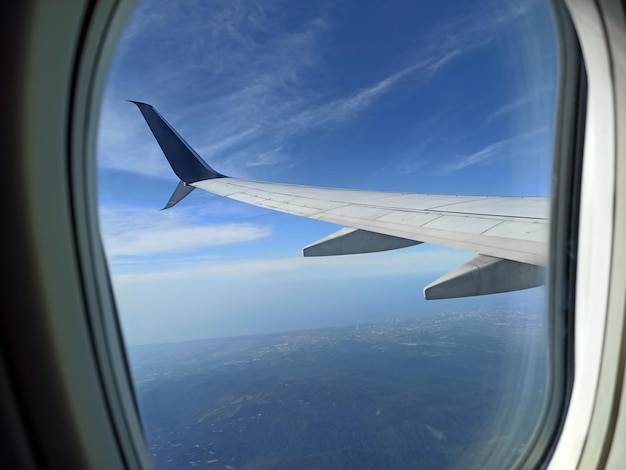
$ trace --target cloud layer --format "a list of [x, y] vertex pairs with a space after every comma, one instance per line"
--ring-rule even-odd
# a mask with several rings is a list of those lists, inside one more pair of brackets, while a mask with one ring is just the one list
[[211, 247], [252, 241], [267, 237], [273, 232], [270, 227], [246, 223], [219, 224], [193, 223], [185, 212], [168, 211], [164, 212], [151, 211], [141, 208], [104, 208], [101, 212], [101, 224], [103, 228], [103, 237], [106, 253], [114, 261], [119, 257], [136, 257], [177, 252], [190, 252]]

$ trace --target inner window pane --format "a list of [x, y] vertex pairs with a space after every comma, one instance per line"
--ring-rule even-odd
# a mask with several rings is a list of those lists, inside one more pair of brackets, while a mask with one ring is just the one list
[[156, 468], [474, 468], [511, 466], [523, 453], [540, 418], [547, 385], [546, 295], [544, 286], [508, 293], [425, 301], [422, 287], [475, 258], [477, 253], [426, 243], [396, 251], [303, 259], [302, 248], [339, 230], [341, 226], [267, 210], [196, 190], [174, 207], [160, 212], [178, 182], [138, 109], [126, 99], [151, 103], [205, 160], [220, 173], [239, 178], [317, 186], [411, 193], [549, 198], [557, 84], [557, 46], [548, 2], [322, 1], [317, 2], [141, 0], [130, 19], [113, 57], [102, 108], [98, 148], [100, 221], [148, 448]]

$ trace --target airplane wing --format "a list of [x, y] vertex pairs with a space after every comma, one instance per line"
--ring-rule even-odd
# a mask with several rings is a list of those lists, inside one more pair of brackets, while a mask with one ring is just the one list
[[478, 257], [438, 279], [424, 289], [425, 299], [453, 298], [504, 292], [539, 286], [544, 282], [549, 228], [549, 202], [547, 198], [446, 195], [354, 190], [274, 183], [231, 178], [217, 172], [206, 163], [200, 157], [151, 105], [133, 101], [137, 105], [180, 182], [164, 209], [172, 207], [196, 188], [243, 202], [278, 211], [342, 225], [343, 229], [304, 248], [303, 256], [323, 256], [383, 251], [424, 243], [431, 243], [476, 252]]

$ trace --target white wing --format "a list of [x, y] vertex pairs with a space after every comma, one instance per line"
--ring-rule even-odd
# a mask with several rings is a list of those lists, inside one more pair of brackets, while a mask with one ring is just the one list
[[166, 207], [172, 207], [196, 187], [212, 193], [265, 208], [333, 223], [348, 227], [305, 248], [304, 256], [316, 256], [361, 253], [394, 249], [421, 243], [430, 243], [477, 252], [478, 257], [439, 279], [425, 288], [425, 297], [429, 299], [459, 297], [504, 292], [538, 286], [543, 283], [549, 231], [549, 202], [546, 198], [444, 195], [351, 190], [253, 181], [227, 177], [217, 172], [204, 162], [151, 105], [135, 102], [139, 108], [173, 169], [181, 181]]
[[352, 190], [293, 185], [244, 180], [232, 178], [220, 178], [196, 182], [191, 185], [212, 193], [265, 208], [410, 240], [438, 244], [535, 265], [545, 264], [548, 233], [548, 201], [544, 198], [500, 197], [420, 194]]

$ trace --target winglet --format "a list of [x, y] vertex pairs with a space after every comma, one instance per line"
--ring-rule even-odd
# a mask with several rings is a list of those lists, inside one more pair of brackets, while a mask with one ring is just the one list
[[210, 167], [176, 131], [158, 112], [154, 107], [148, 104], [136, 101], [128, 100], [137, 106], [142, 114], [174, 172], [184, 183], [191, 183], [209, 179], [222, 178], [227, 177], [219, 173]]
[[180, 180], [172, 195], [167, 203], [161, 210], [169, 209], [174, 206], [178, 203], [188, 195], [195, 189], [195, 186], [188, 185]]

